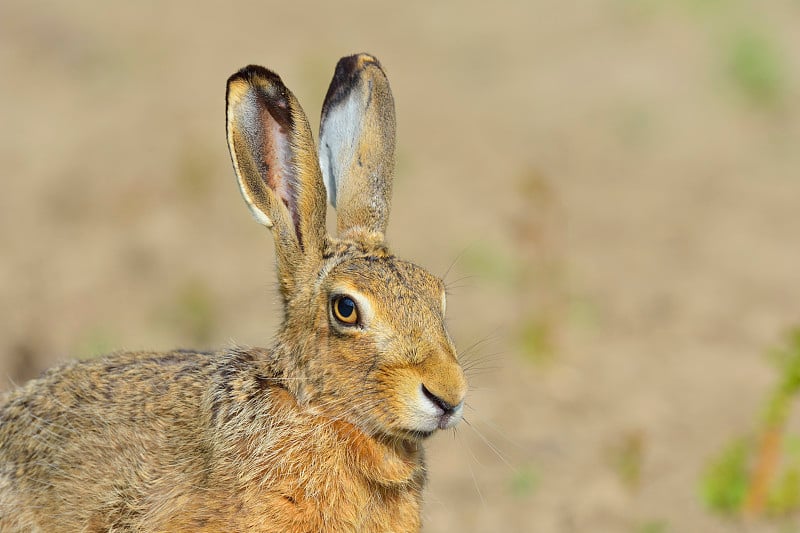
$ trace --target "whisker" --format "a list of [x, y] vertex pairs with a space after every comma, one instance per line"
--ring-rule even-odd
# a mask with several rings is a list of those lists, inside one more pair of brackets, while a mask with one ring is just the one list
[[[467, 464], [477, 493], [478, 494], [484, 508], [487, 508], [486, 502], [478, 483], [477, 478], [473, 469], [471, 465], [468, 460]], [[454, 433], [475, 462], [480, 465], [480, 463], [477, 458], [469, 447], [469, 446], [461, 437], [456, 428], [454, 428]]]
[[474, 244], [474, 242], [466, 246], [458, 253], [449, 266], [441, 278], [445, 280], [453, 268], [463, 257], [469, 250]]
[[[514, 440], [505, 435], [502, 429], [492, 422], [488, 420], [485, 419], [477, 421], [482, 425], [486, 426], [494, 432], [498, 436], [503, 439], [508, 443], [516, 448], [521, 451], [526, 451], [526, 448]], [[470, 409], [474, 414], [479, 412], [472, 406], [465, 402], [465, 407]]]
[[496, 447], [493, 443], [492, 443], [471, 423], [464, 417], [463, 420], [478, 436], [490, 450], [492, 450], [495, 454], [511, 471], [516, 473], [516, 469]]
[[448, 294], [453, 294], [451, 293], [455, 290], [474, 286], [469, 283], [462, 283], [479, 278], [475, 275], [467, 275], [456, 279], [451, 282], [445, 282], [445, 289]]

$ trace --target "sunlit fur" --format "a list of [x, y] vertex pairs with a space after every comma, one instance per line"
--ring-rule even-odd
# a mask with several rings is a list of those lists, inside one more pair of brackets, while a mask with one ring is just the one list
[[[6, 395], [0, 408], [0, 531], [52, 532], [101, 531], [223, 532], [418, 531], [425, 474], [422, 441], [437, 426], [437, 408], [421, 389], [453, 406], [462, 406], [467, 386], [443, 321], [443, 283], [424, 269], [392, 256], [384, 240], [393, 161], [394, 125], [392, 97], [377, 59], [364, 55], [347, 58], [329, 93], [354, 94], [353, 102], [366, 102], [362, 135], [354, 144], [366, 147], [368, 136], [384, 138], [383, 147], [361, 153], [372, 158], [367, 165], [332, 160], [336, 169], [352, 168], [340, 176], [339, 206], [348, 212], [336, 238], [325, 232], [325, 191], [308, 125], [300, 106], [275, 74], [252, 66], [230, 77], [228, 89], [228, 139], [242, 192], [257, 220], [273, 229], [285, 318], [270, 348], [233, 348], [218, 352], [120, 353], [89, 361], [68, 363]], [[351, 327], [338, 322], [330, 310], [332, 296], [349, 293], [359, 307], [359, 322]], [[268, 113], [279, 118], [263, 127], [252, 116], [272, 121]], [[336, 99], [325, 102], [335, 111]], [[378, 93], [360, 94], [378, 86]], [[276, 175], [259, 175], [266, 168]]]
[[[462, 372], [456, 361], [454, 348], [443, 325], [443, 311], [441, 307], [442, 281], [415, 265], [395, 258], [381, 245], [371, 246], [351, 241], [331, 241], [321, 271], [328, 273], [318, 281], [300, 284], [309, 291], [300, 291], [290, 303], [294, 310], [289, 313], [292, 319], [310, 313], [295, 323], [301, 331], [311, 324], [316, 337], [312, 342], [319, 347], [315, 353], [308, 351], [301, 356], [284, 359], [288, 374], [298, 377], [295, 395], [324, 406], [326, 412], [354, 421], [369, 435], [408, 438], [409, 432], [418, 431], [418, 391], [422, 383], [436, 395], [454, 405], [462, 401], [466, 386]], [[328, 311], [330, 297], [343, 287], [350, 287], [368, 299], [372, 312], [365, 327], [338, 326]], [[289, 322], [284, 343], [288, 344], [301, 333]], [[335, 373], [337, 380], [311, 378]]]

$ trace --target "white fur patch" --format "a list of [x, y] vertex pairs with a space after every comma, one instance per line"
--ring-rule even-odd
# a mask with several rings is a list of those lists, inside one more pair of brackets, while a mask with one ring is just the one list
[[337, 195], [341, 187], [341, 181], [348, 178], [343, 175], [355, 159], [358, 140], [361, 134], [363, 123], [363, 110], [357, 90], [351, 90], [346, 99], [327, 111], [325, 119], [321, 126], [320, 138], [319, 159], [320, 166], [329, 201], [335, 208], [337, 204]]
[[456, 407], [451, 414], [445, 414], [442, 409], [429, 399], [423, 391], [421, 385], [417, 390], [417, 396], [415, 404], [415, 429], [419, 431], [433, 431], [437, 429], [448, 429], [454, 427], [461, 420], [463, 413], [463, 401]]
[[442, 414], [442, 410], [428, 399], [423, 392], [421, 386], [417, 388], [416, 414], [415, 421], [417, 425], [415, 429], [419, 431], [433, 431], [438, 428], [439, 420]]

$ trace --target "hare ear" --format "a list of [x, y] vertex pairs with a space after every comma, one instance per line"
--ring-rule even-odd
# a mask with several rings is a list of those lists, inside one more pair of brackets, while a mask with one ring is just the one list
[[386, 75], [377, 59], [367, 54], [359, 54], [340, 59], [323, 105], [320, 129], [320, 165], [330, 202], [337, 210], [337, 226], [339, 234], [357, 228], [369, 232], [385, 233], [390, 208], [395, 145], [395, 114], [394, 101]]
[[227, 81], [227, 138], [233, 164], [242, 194], [256, 220], [273, 230], [278, 258], [279, 273], [284, 291], [293, 289], [293, 275], [299, 263], [308, 259], [320, 257], [325, 233], [325, 196], [311, 132], [305, 114], [294, 96], [284, 85], [278, 75], [262, 67], [251, 65], [232, 75]]

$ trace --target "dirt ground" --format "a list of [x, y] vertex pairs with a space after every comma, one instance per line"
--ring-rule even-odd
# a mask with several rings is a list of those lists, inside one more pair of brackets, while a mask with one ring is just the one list
[[451, 332], [471, 362], [468, 424], [432, 439], [424, 531], [634, 532], [800, 531], [796, 518], [742, 522], [714, 515], [699, 497], [699, 479], [713, 456], [734, 437], [753, 431], [777, 374], [766, 356], [800, 320], [800, 7], [798, 1], [630, 0], [394, 3], [213, 2], [52, 2], [5, 0], [0, 12], [0, 389], [26, 380], [57, 361], [119, 349], [267, 345], [279, 319], [270, 236], [251, 220], [236, 187], [224, 137], [224, 84], [227, 76], [248, 62], [278, 71], [317, 125], [321, 103], [338, 57], [367, 50], [382, 59], [398, 102], [398, 167], [389, 240], [397, 253], [444, 275], [452, 285], [448, 307]]

